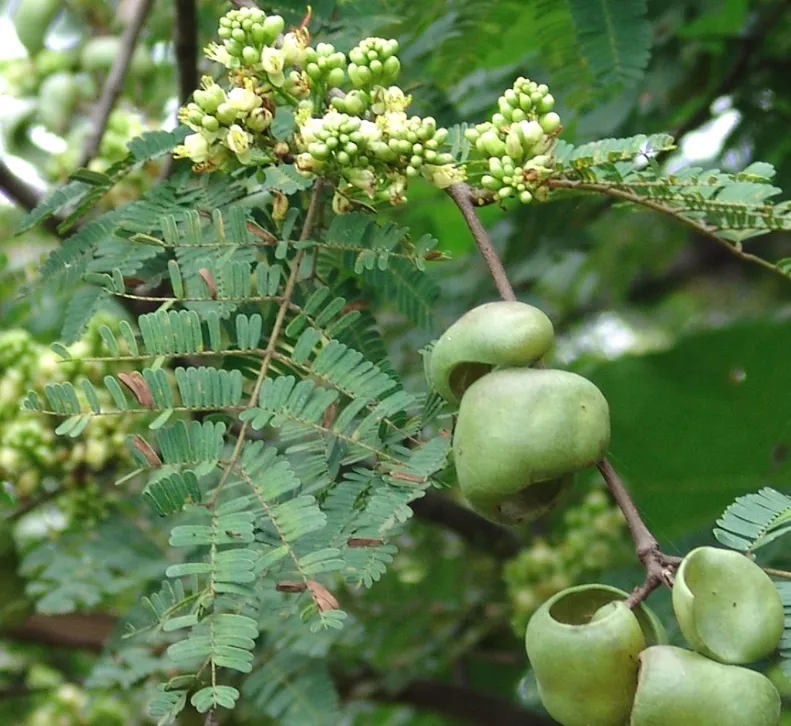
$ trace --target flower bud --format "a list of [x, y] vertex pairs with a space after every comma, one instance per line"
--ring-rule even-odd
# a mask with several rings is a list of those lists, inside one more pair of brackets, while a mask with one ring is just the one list
[[252, 111], [246, 120], [246, 126], [252, 131], [260, 133], [269, 128], [273, 119], [273, 114], [266, 107], [259, 107]]

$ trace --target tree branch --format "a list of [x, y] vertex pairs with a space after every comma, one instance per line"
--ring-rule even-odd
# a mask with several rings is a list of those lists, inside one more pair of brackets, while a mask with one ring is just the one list
[[122, 85], [134, 51], [138, 36], [154, 0], [136, 0], [128, 23], [122, 37], [120, 48], [109, 72], [93, 115], [91, 130], [86, 139], [77, 167], [83, 167], [96, 156], [111, 113], [120, 94]]
[[512, 530], [489, 521], [468, 508], [461, 506], [445, 496], [435, 492], [428, 492], [423, 498], [413, 501], [410, 505], [417, 518], [441, 525], [454, 532], [471, 545], [486, 550], [499, 560], [509, 559], [519, 553], [524, 545], [520, 539]]
[[73, 613], [65, 615], [52, 615], [32, 614], [21, 626], [0, 630], [0, 637], [20, 641], [50, 646], [101, 652], [116, 624], [116, 618], [102, 613], [86, 614]]
[[[10, 199], [15, 202], [25, 210], [29, 211], [36, 207], [41, 200], [41, 195], [34, 189], [26, 184], [14, 174], [1, 158], [0, 161], [0, 190]], [[42, 223], [45, 228], [54, 235], [58, 235], [57, 227], [60, 221], [55, 217], [49, 217]]]
[[198, 85], [198, 29], [197, 12], [195, 0], [176, 0], [175, 5], [174, 40], [175, 51], [178, 69], [179, 87], [179, 101], [181, 106], [185, 105]]
[[446, 191], [456, 204], [465, 220], [474, 238], [480, 253], [488, 267], [500, 295], [503, 299], [512, 301], [516, 300], [516, 296], [500, 259], [490, 240], [488, 235], [475, 211], [473, 203], [473, 192], [466, 183], [451, 184]]
[[[377, 683], [376, 675], [368, 673], [360, 680], [337, 683], [339, 690], [344, 698], [351, 699], [357, 698], [412, 706], [422, 710], [431, 711], [473, 726], [553, 726], [554, 721], [524, 709], [512, 702], [491, 694], [429, 679], [420, 679], [412, 681], [399, 690], [389, 691]], [[373, 676], [373, 684], [369, 679]]]

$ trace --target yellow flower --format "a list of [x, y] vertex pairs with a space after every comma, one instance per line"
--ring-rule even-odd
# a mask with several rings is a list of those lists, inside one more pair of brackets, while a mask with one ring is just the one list
[[235, 153], [240, 162], [244, 164], [249, 162], [250, 158], [250, 145], [252, 141], [252, 136], [237, 124], [233, 124], [230, 128], [227, 134], [226, 140], [226, 144], [231, 151]]

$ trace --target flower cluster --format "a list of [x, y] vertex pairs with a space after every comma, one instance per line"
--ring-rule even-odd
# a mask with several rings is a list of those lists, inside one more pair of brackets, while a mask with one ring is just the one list
[[[338, 183], [334, 206], [339, 213], [351, 207], [354, 197], [395, 204], [405, 201], [408, 178], [421, 175], [440, 188], [465, 178], [464, 169], [454, 166], [452, 156], [441, 149], [449, 132], [438, 127], [435, 120], [405, 113], [412, 100], [394, 83], [400, 70], [397, 40], [366, 38], [346, 55], [327, 42], [311, 46], [309, 33], [303, 26], [286, 31], [282, 17], [247, 7], [228, 12], [221, 20], [218, 34], [223, 44], [209, 44], [205, 54], [228, 69], [231, 88], [227, 91], [207, 76], [191, 102], [181, 109], [180, 120], [194, 130], [175, 151], [175, 156], [191, 159], [196, 170], [232, 169], [239, 165], [254, 166], [277, 163], [295, 156], [298, 170], [305, 175], [323, 174]], [[297, 130], [290, 138], [277, 140], [270, 130], [277, 108], [286, 107], [295, 113]]]
[[504, 566], [504, 577], [513, 609], [512, 624], [516, 633], [522, 635], [530, 616], [546, 599], [575, 583], [583, 576], [609, 569], [628, 559], [631, 551], [625, 520], [621, 512], [601, 489], [593, 489], [580, 504], [567, 510], [564, 515], [565, 533], [557, 542], [549, 543], [540, 537]]
[[489, 121], [469, 129], [464, 134], [473, 145], [476, 153], [488, 161], [488, 173], [481, 178], [481, 185], [495, 192], [496, 199], [517, 196], [522, 203], [529, 203], [534, 199], [544, 199], [549, 191], [543, 184], [552, 172], [552, 152], [561, 127], [559, 115], [553, 111], [555, 101], [547, 86], [521, 77], [498, 100], [498, 110]]
[[[101, 355], [103, 350], [98, 328], [113, 321], [102, 315], [96, 315], [85, 338], [68, 348], [73, 360], [60, 361], [54, 352], [37, 342], [24, 329], [10, 329], [0, 333], [0, 468], [0, 481], [14, 490], [18, 498], [24, 499], [38, 493], [46, 479], [75, 494], [85, 486], [85, 473], [98, 472], [111, 466], [118, 457], [126, 457], [125, 439], [133, 424], [128, 417], [98, 416], [77, 443], [55, 436], [54, 429], [58, 422], [21, 411], [19, 404], [28, 389], [55, 382], [73, 381], [76, 385], [82, 376], [97, 384], [110, 370], [105, 362], [93, 362], [81, 359]], [[103, 387], [96, 387], [100, 400], [109, 406], [113, 401]]]
[[453, 156], [440, 150], [448, 135], [447, 129], [438, 128], [433, 117], [408, 116], [405, 110], [412, 100], [397, 86], [386, 87], [374, 86], [370, 92], [353, 91], [344, 98], [333, 99], [333, 108], [321, 117], [298, 115], [299, 128], [297, 143], [302, 152], [297, 158], [297, 168], [307, 173], [337, 176], [340, 180], [334, 204], [336, 211], [344, 211], [349, 195], [358, 190], [374, 201], [388, 201], [392, 204], [404, 203], [408, 178], [421, 174], [431, 182], [441, 187], [463, 179], [463, 171], [453, 167]]

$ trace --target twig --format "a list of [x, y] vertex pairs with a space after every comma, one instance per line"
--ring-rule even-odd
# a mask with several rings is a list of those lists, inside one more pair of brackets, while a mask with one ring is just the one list
[[473, 192], [466, 183], [451, 184], [446, 191], [456, 204], [463, 216], [475, 240], [477, 246], [490, 271], [500, 296], [505, 300], [515, 301], [516, 297], [505, 270], [476, 212], [472, 202]]
[[198, 39], [197, 12], [195, 0], [175, 0], [174, 44], [178, 70], [179, 86], [179, 97], [180, 105], [185, 105], [198, 85]]
[[87, 136], [77, 167], [83, 167], [96, 156], [111, 113], [121, 91], [121, 88], [135, 48], [138, 36], [154, 0], [137, 0], [128, 23], [122, 37], [120, 48], [109, 72], [93, 115], [91, 132]]
[[646, 571], [646, 578], [643, 584], [635, 589], [627, 600], [628, 607], [634, 607], [644, 599], [662, 583], [672, 587], [672, 560], [661, 552], [658, 542], [645, 524], [637, 508], [622, 481], [610, 463], [605, 458], [597, 466], [619, 508], [623, 514], [635, 545], [636, 552]]
[[499, 696], [466, 687], [428, 679], [418, 679], [411, 681], [398, 690], [389, 690], [383, 685], [378, 674], [368, 671], [353, 679], [335, 679], [340, 695], [346, 700], [358, 699], [407, 705], [446, 716], [457, 722], [474, 726], [489, 726], [493, 724], [500, 726], [552, 726], [553, 721], [543, 716], [526, 710], [514, 703]]
[[623, 190], [605, 183], [587, 182], [561, 178], [555, 178], [548, 181], [550, 187], [556, 189], [566, 189], [596, 192], [611, 197], [636, 204], [670, 216], [704, 236], [713, 240], [741, 260], [755, 264], [791, 280], [791, 271], [787, 272], [768, 261], [758, 256], [744, 251], [739, 243], [735, 245], [720, 237], [705, 222], [687, 217], [679, 211], [654, 200], [643, 197], [638, 194]]
[[[637, 554], [646, 571], [646, 580], [631, 593], [626, 602], [628, 606], [633, 608], [661, 584], [671, 585], [674, 565], [673, 559], [661, 553], [658, 542], [643, 521], [638, 510], [621, 480], [610, 463], [605, 458], [597, 465], [617, 504], [623, 513], [635, 545]], [[516, 299], [504, 268], [488, 236], [475, 211], [472, 201], [474, 193], [465, 183], [450, 186], [447, 191], [454, 200], [462, 213], [475, 239], [477, 245], [494, 279], [502, 298], [508, 300]]]
[[[26, 184], [14, 174], [2, 159], [0, 159], [0, 190], [10, 199], [29, 212], [38, 205], [41, 200], [41, 196], [37, 191]], [[43, 226], [53, 234], [58, 235], [59, 218], [55, 217], [49, 217], [42, 222]]]

